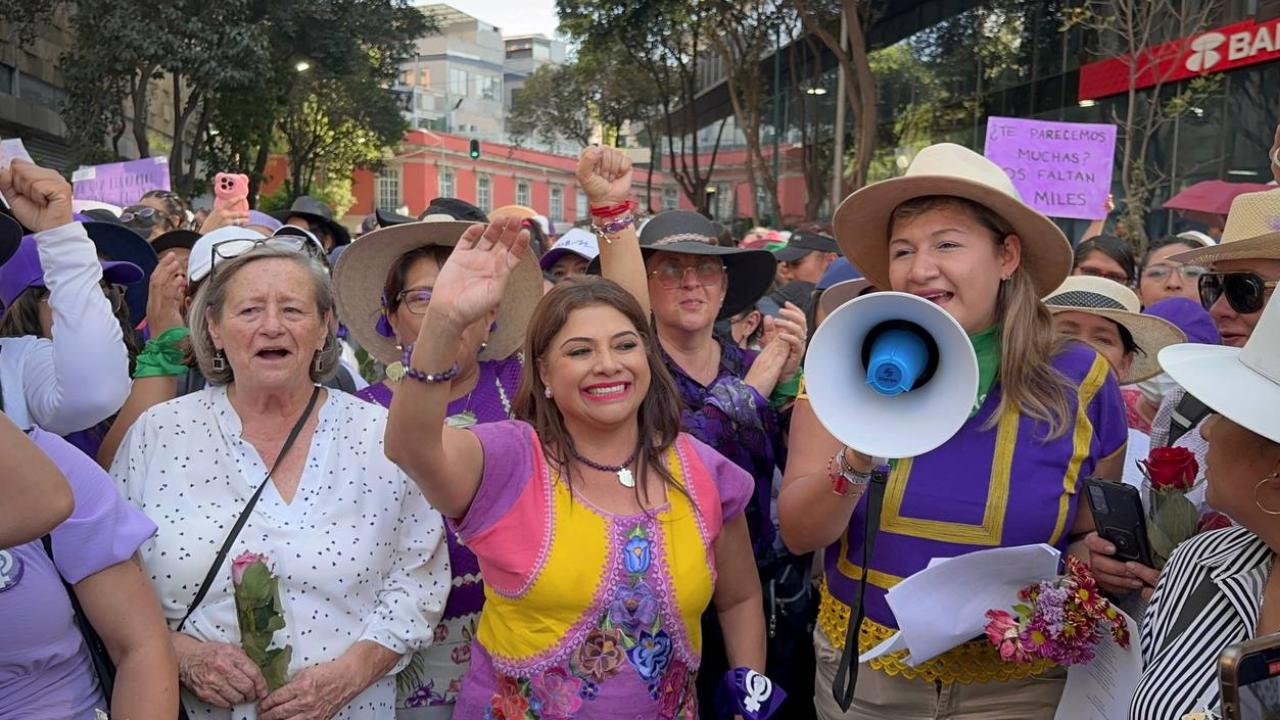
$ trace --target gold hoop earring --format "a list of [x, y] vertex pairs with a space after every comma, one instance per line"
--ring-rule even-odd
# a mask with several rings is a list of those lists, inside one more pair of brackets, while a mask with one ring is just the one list
[[1267, 483], [1280, 477], [1280, 474], [1274, 473], [1266, 477], [1261, 480], [1255, 485], [1254, 496], [1255, 505], [1263, 512], [1268, 515], [1275, 516], [1280, 516], [1280, 510], [1272, 510], [1265, 507], [1260, 501], [1258, 497], [1259, 490]]

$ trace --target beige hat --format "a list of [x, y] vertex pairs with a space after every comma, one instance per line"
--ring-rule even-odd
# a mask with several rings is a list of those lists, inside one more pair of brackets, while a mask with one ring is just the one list
[[1272, 190], [1241, 194], [1233, 200], [1219, 244], [1178, 254], [1170, 259], [1183, 263], [1210, 266], [1218, 261], [1241, 259], [1280, 259], [1280, 188]]
[[1065, 312], [1081, 312], [1102, 317], [1118, 324], [1129, 332], [1138, 348], [1127, 373], [1119, 379], [1122, 384], [1141, 382], [1162, 372], [1156, 356], [1165, 347], [1187, 341], [1185, 333], [1166, 319], [1141, 313], [1141, 304], [1137, 295], [1129, 288], [1106, 278], [1087, 276], [1073, 276], [1067, 278], [1060, 287], [1043, 300], [1054, 315]]
[[[449, 215], [427, 215], [422, 221], [395, 225], [370, 232], [351, 244], [340, 257], [333, 271], [336, 300], [340, 318], [358, 344], [386, 365], [402, 361], [402, 352], [395, 339], [380, 334], [376, 329], [383, 310], [383, 289], [388, 273], [401, 256], [414, 249], [430, 246], [454, 246], [466, 229], [476, 223], [456, 221]], [[515, 353], [523, 342], [529, 322], [543, 291], [542, 277], [535, 260], [529, 255], [523, 258], [510, 277], [498, 310], [495, 330], [488, 336], [486, 349], [479, 356], [481, 360], [502, 359]]]
[[845, 256], [879, 288], [890, 288], [888, 246], [891, 215], [896, 208], [907, 201], [924, 196], [952, 196], [971, 200], [986, 207], [1005, 220], [1022, 242], [1022, 267], [1028, 272], [1040, 295], [1054, 291], [1070, 273], [1073, 261], [1072, 249], [1063, 232], [1048, 218], [1024, 204], [1006, 173], [990, 160], [964, 147], [948, 142], [926, 147], [917, 154], [904, 176], [871, 184], [855, 192], [842, 202], [833, 219], [836, 237]]

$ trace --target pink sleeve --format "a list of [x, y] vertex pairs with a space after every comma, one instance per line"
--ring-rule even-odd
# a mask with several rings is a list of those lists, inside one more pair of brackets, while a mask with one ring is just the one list
[[[711, 447], [689, 435], [682, 433], [681, 438], [696, 457], [698, 467], [691, 468], [694, 476], [689, 479], [703, 513], [714, 521], [709, 526], [711, 543], [716, 539], [722, 526], [744, 512], [754, 490], [755, 485], [751, 475]], [[719, 507], [705, 507], [711, 500], [709, 493], [713, 493]]]
[[504, 595], [517, 595], [524, 591], [539, 571], [550, 543], [550, 489], [538, 437], [527, 423], [515, 421], [480, 424], [469, 428], [479, 439], [484, 453], [484, 471], [480, 486], [466, 515], [459, 521], [450, 521], [462, 542], [476, 554], [486, 584]]

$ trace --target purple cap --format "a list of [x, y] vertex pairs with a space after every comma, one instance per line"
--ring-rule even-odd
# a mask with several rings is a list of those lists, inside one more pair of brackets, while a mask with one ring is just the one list
[[1142, 312], [1146, 314], [1162, 318], [1173, 324], [1185, 333], [1189, 343], [1195, 343], [1215, 345], [1221, 344], [1221, 336], [1210, 315], [1198, 302], [1185, 297], [1169, 297], [1153, 303]]
[[[9, 261], [0, 267], [0, 301], [6, 309], [24, 290], [33, 287], [44, 287], [43, 273], [34, 236], [29, 235], [22, 238], [18, 249]], [[133, 263], [116, 261], [101, 261], [103, 276], [108, 282], [125, 285], [140, 281], [144, 276], [143, 270]]]
[[249, 210], [247, 225], [260, 226], [269, 228], [272, 233], [278, 230], [282, 225], [281, 221], [266, 213], [256, 210]]

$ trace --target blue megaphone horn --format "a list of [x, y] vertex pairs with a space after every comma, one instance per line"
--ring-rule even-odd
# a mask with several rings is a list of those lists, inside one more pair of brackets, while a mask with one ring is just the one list
[[955, 319], [936, 304], [911, 294], [883, 292], [855, 298], [833, 311], [818, 328], [809, 347], [805, 363], [806, 386], [811, 405], [820, 422], [842, 443], [860, 452], [880, 458], [904, 458], [917, 456], [937, 447], [954, 435], [968, 418], [976, 398], [978, 383], [977, 358], [967, 334]]

